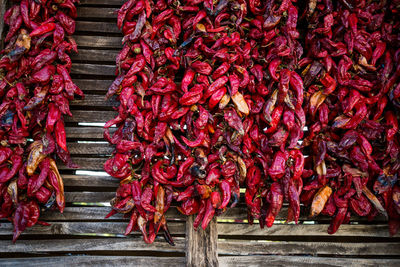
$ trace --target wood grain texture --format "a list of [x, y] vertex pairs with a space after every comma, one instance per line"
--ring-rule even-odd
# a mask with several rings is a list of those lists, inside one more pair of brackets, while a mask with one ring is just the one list
[[72, 66], [71, 70], [71, 74], [93, 75], [99, 75], [114, 76], [115, 74], [115, 69], [116, 69], [115, 65], [93, 64], [77, 63], [73, 63]]
[[49, 252], [72, 252], [77, 251], [94, 252], [92, 251], [101, 252], [114, 251], [120, 254], [128, 254], [129, 252], [140, 251], [167, 252], [184, 252], [185, 244], [184, 238], [175, 237], [174, 240], [175, 246], [172, 246], [165, 242], [163, 238], [158, 237], [153, 244], [146, 244], [141, 237], [131, 237], [127, 238], [106, 238], [90, 240], [91, 239], [66, 239], [61, 242], [58, 240], [40, 240], [40, 243], [36, 240], [24, 240], [11, 245], [9, 240], [0, 240], [0, 252], [17, 253], [26, 253]]
[[96, 7], [81, 7], [77, 9], [78, 17], [78, 19], [83, 18], [87, 19], [88, 18], [111, 18], [115, 19], [117, 18], [117, 14], [118, 8], [110, 8], [104, 7], [100, 8]]
[[115, 107], [119, 106], [119, 102], [116, 100], [116, 96], [113, 96], [106, 100], [104, 95], [85, 94], [85, 95], [84, 99], [76, 99], [70, 102], [71, 107], [75, 106], [90, 107], [103, 107], [101, 108], [108, 107]]
[[399, 266], [400, 260], [398, 259], [370, 259], [348, 258], [322, 257], [298, 256], [243, 256], [241, 257], [219, 257], [220, 266], [232, 266], [237, 267], [241, 266], [245, 267], [262, 266], [290, 266], [309, 267], [310, 265], [325, 266], [323, 267], [334, 266]]
[[83, 155], [92, 154], [97, 156], [104, 155], [111, 155], [111, 154], [114, 150], [114, 146], [112, 145], [107, 144], [103, 143], [99, 144], [100, 143], [67, 143], [68, 147], [71, 154], [72, 155]]
[[[47, 221], [100, 221], [110, 221], [110, 219], [124, 221], [128, 222], [130, 219], [123, 218], [123, 214], [116, 214], [109, 219], [105, 219], [104, 217], [110, 212], [111, 208], [109, 207], [79, 207], [73, 206], [71, 207], [66, 207], [63, 213], [59, 213], [58, 211], [49, 211], [42, 214], [40, 218]], [[186, 217], [177, 211], [175, 207], [173, 207], [166, 212], [166, 216], [168, 220], [174, 220], [185, 221]]]
[[78, 48], [86, 47], [91, 48], [114, 48], [118, 49], [122, 48], [122, 38], [120, 37], [104, 36], [93, 36], [75, 35], [74, 38], [77, 42]]
[[[70, 139], [78, 139], [84, 141], [90, 139], [100, 139], [96, 141], [104, 141], [103, 134], [104, 130], [103, 127], [66, 127], [67, 140]], [[110, 131], [112, 133], [114, 132], [116, 128], [111, 128]]]
[[73, 62], [80, 61], [97, 61], [104, 62], [106, 61], [115, 62], [116, 57], [120, 51], [116, 50], [108, 50], [88, 49], [79, 49], [79, 50], [78, 54], [75, 53], [71, 55], [71, 59]]
[[[69, 207], [61, 214], [55, 211], [55, 212], [50, 211], [43, 214], [44, 218], [47, 220], [55, 219], [53, 220], [102, 220], [106, 214], [110, 211], [109, 207], [99, 206], [101, 207]], [[109, 184], [108, 189], [115, 189], [118, 185], [118, 180], [111, 177], [96, 177], [96, 178], [88, 176], [84, 183], [82, 180], [80, 184], [89, 187], [91, 183], [93, 187], [101, 187], [101, 182]], [[221, 221], [232, 220], [230, 221], [246, 219], [245, 210], [237, 208], [243, 212], [233, 217], [229, 214], [225, 213], [218, 217], [217, 220], [222, 220], [218, 223], [224, 223]], [[178, 219], [183, 220], [187, 217], [183, 215], [174, 207], [167, 211], [167, 219]], [[74, 197], [78, 199], [87, 198], [87, 192], [69, 192], [66, 194], [74, 194]], [[78, 175], [62, 175], [66, 185], [70, 186], [69, 177], [78, 177]], [[108, 197], [110, 196], [108, 192], [98, 193], [104, 197]], [[112, 216], [116, 219], [122, 219], [122, 214]], [[100, 199], [100, 202], [109, 202], [111, 199]], [[278, 215], [276, 220], [283, 220], [286, 218]], [[272, 227], [280, 227], [284, 224], [277, 224]], [[73, 186], [79, 186], [76, 182]], [[106, 178], [112, 179], [114, 180], [106, 180]], [[291, 225], [291, 227], [296, 227], [295, 225]], [[305, 236], [307, 233], [303, 233]]]
[[[100, 222], [57, 222], [47, 221], [52, 225], [48, 226], [36, 225], [30, 228], [28, 228], [20, 235], [71, 235], [94, 236], [104, 236], [104, 235], [112, 237], [113, 235], [117, 235], [122, 237], [128, 222], [112, 222], [108, 221]], [[168, 222], [168, 227], [170, 231], [174, 235], [181, 235], [185, 234], [185, 222]], [[8, 235], [12, 234], [13, 224], [8, 222], [5, 222], [0, 224], [0, 235]], [[140, 234], [140, 232], [135, 232], [136, 234]], [[163, 234], [160, 232], [161, 236]]]
[[[272, 242], [238, 241], [234, 241], [218, 240], [218, 252], [220, 256], [227, 255], [239, 255], [243, 256], [254, 255], [306, 255], [313, 256], [324, 255], [345, 256], [368, 256], [372, 257], [385, 256], [398, 256], [400, 248], [392, 243], [341, 243], [331, 242], [327, 243], [317, 242], [294, 242], [276, 241]], [[0, 251], [4, 253], [26, 253], [49, 252], [69, 252], [80, 251], [91, 252], [112, 251], [116, 254], [137, 251], [178, 252], [185, 252], [185, 238], [174, 237], [175, 246], [171, 246], [164, 241], [162, 237], [158, 237], [154, 243], [149, 245], [143, 242], [141, 237], [130, 237], [128, 238], [101, 238], [93, 240], [89, 239], [66, 239], [61, 242], [58, 240], [26, 240], [21, 240], [11, 245], [11, 240], [0, 240]]]
[[115, 191], [113, 187], [112, 189], [114, 192], [66, 192], [65, 195], [65, 201], [68, 203], [76, 202], [77, 203], [91, 203], [104, 202], [109, 203], [109, 202], [115, 195]]
[[[233, 219], [231, 220], [237, 219], [238, 224], [242, 220], [247, 220], [247, 207], [240, 207], [238, 206], [232, 209], [227, 209], [226, 212], [219, 217], [221, 220], [226, 219]], [[332, 218], [321, 214], [314, 218], [309, 218], [309, 209], [301, 205], [301, 210], [300, 214], [299, 221], [319, 221], [330, 222]], [[276, 221], [286, 221], [288, 212], [288, 206], [285, 206], [285, 201], [284, 205], [277, 216], [275, 218]], [[364, 217], [356, 216], [352, 214], [350, 218], [350, 222], [358, 222], [363, 223], [368, 222], [368, 218]], [[379, 223], [377, 222], [386, 223], [386, 218], [382, 215], [378, 215], [374, 220], [374, 222]]]
[[151, 257], [129, 256], [74, 256], [52, 257], [17, 258], [4, 258], [0, 259], [0, 265], [5, 267], [10, 266], [10, 267], [21, 266], [35, 266], [39, 267], [48, 266], [108, 266], [112, 267], [117, 266], [157, 266], [161, 267], [166, 266], [166, 267], [173, 266], [184, 266], [184, 258], [174, 257]]
[[76, 21], [76, 32], [83, 32], [104, 33], [116, 33], [120, 34], [121, 33], [116, 24], [117, 23], [111, 22], [103, 22], [83, 21]]
[[126, 1], [124, 0], [81, 0], [80, 3], [80, 5], [115, 5], [119, 6], [123, 4]]
[[[107, 158], [96, 158], [78, 157], [72, 157], [72, 161], [77, 164], [78, 164], [81, 170], [87, 170], [104, 171], [103, 168], [104, 163], [106, 162]], [[58, 169], [61, 170], [75, 170], [77, 169], [72, 169], [66, 166], [61, 162], [57, 162]]]
[[[328, 224], [315, 224], [283, 225], [275, 225], [270, 228], [262, 229], [257, 225], [240, 224], [222, 223], [218, 223], [217, 227], [218, 231], [218, 235], [253, 236], [303, 236], [330, 236], [327, 232]], [[339, 230], [335, 234], [334, 236], [349, 236], [380, 237], [389, 237], [389, 233], [387, 224], [365, 225], [350, 225], [346, 224], [340, 226]]]
[[187, 218], [186, 229], [186, 266], [206, 267], [209, 266], [219, 266], [218, 262], [217, 249], [218, 246], [217, 243], [218, 238], [216, 218], [213, 219], [205, 230], [201, 229], [195, 230], [193, 226], [194, 216], [190, 216]]
[[88, 190], [93, 190], [99, 188], [117, 188], [119, 183], [119, 180], [110, 176], [97, 176], [81, 175], [77, 175], [63, 174], [62, 177], [63, 177], [64, 185], [67, 187], [88, 187]]
[[[91, 234], [91, 235], [114, 234], [119, 234], [123, 233], [127, 224], [126, 222], [111, 222], [106, 220], [102, 222], [48, 222], [52, 224], [50, 227], [37, 225], [31, 228], [25, 230], [24, 234], [39, 235], [45, 234], [50, 235], [77, 235], [82, 234], [86, 235]], [[293, 225], [275, 225], [269, 230], [261, 229], [256, 236], [263, 236], [267, 241], [269, 236], [278, 236], [283, 238], [285, 236], [328, 236], [326, 232], [328, 225], [310, 225], [293, 227]], [[359, 237], [359, 236], [368, 237], [389, 237], [387, 225], [342, 225], [334, 237], [348, 236]], [[218, 236], [243, 236], [246, 234], [241, 234], [242, 231], [237, 231], [233, 230], [228, 233], [220, 229], [232, 230], [229, 225], [222, 223], [217, 223]], [[171, 233], [177, 235], [181, 235], [185, 234], [185, 222], [170, 222], [168, 225]], [[12, 231], [12, 223], [5, 222], [0, 225], [0, 235], [9, 235]], [[197, 242], [193, 242], [194, 246], [199, 246], [198, 242], [202, 242], [191, 233], [191, 235]], [[196, 252], [205, 255], [201, 250]], [[209, 260], [212, 259], [212, 256], [208, 256]], [[244, 229], [247, 225], [242, 225]], [[298, 233], [298, 229], [303, 229]], [[196, 257], [194, 255], [188, 258]], [[196, 261], [193, 263], [202, 263]]]
[[274, 255], [308, 255], [312, 256], [323, 255], [350, 256], [372, 256], [396, 256], [400, 255], [400, 246], [394, 243], [383, 242], [381, 243], [351, 243], [329, 242], [303, 242], [281, 241], [266, 241], [238, 240], [234, 241], [230, 240], [218, 240], [218, 253], [226, 255]]
[[71, 111], [73, 115], [72, 117], [66, 116], [64, 118], [66, 122], [84, 122], [88, 123], [93, 122], [91, 123], [96, 123], [98, 122], [103, 123], [114, 118], [114, 117], [118, 115], [119, 114], [115, 111], [99, 111], [77, 110], [73, 110]]
[[97, 94], [101, 94], [105, 95], [113, 81], [114, 80], [106, 80], [86, 79], [72, 79], [75, 84], [82, 90], [85, 92], [96, 92]]

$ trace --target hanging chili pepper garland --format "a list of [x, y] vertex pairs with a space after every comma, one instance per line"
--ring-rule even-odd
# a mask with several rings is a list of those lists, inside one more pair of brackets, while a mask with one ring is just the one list
[[74, 39], [70, 36], [75, 30], [76, 8], [74, 4], [76, 0], [58, 1], [47, 1], [21, 0], [14, 3], [11, 8], [7, 10], [4, 16], [4, 23], [9, 26], [5, 41], [5, 48], [1, 51], [0, 68], [0, 94], [1, 98], [0, 115], [0, 137], [1, 141], [0, 154], [0, 218], [5, 218], [11, 221], [14, 226], [13, 238], [14, 242], [26, 228], [36, 224], [49, 225], [39, 220], [41, 209], [57, 208], [62, 213], [65, 206], [63, 181], [58, 171], [55, 160], [59, 158], [69, 167], [76, 168], [77, 166], [71, 162], [67, 146], [63, 115], [73, 116], [69, 109], [69, 101], [74, 99], [75, 94], [83, 97], [82, 91], [72, 82], [69, 74], [71, 67], [71, 60], [68, 54], [72, 51], [78, 52]]
[[[400, 92], [398, 79], [399, 47], [398, 21], [394, 19], [399, 11], [394, 3], [382, 3], [314, 1], [301, 2], [287, 0], [279, 1], [169, 1], [129, 0], [118, 12], [118, 27], [122, 29], [124, 46], [117, 58], [117, 77], [106, 96], [117, 94], [120, 103], [118, 116], [105, 125], [105, 138], [117, 148], [105, 165], [106, 172], [122, 180], [109, 215], [125, 213], [130, 219], [125, 235], [139, 228], [146, 242], [151, 243], [162, 226], [168, 242], [172, 243], [164, 215], [173, 200], [181, 214], [196, 215], [194, 226], [206, 228], [211, 219], [237, 204], [240, 196], [239, 186], [246, 187], [244, 198], [248, 208], [248, 222], [258, 219], [261, 227], [271, 227], [284, 202], [289, 202], [288, 221], [299, 221], [301, 202], [310, 207], [311, 217], [323, 213], [334, 217], [328, 232], [333, 233], [354, 214], [373, 218], [379, 212], [389, 217], [390, 232], [394, 234], [399, 225], [399, 187], [397, 178], [400, 167], [397, 118]], [[117, 125], [117, 130], [111, 137], [108, 128]], [[302, 29], [303, 23], [308, 23], [310, 27]], [[302, 142], [305, 125], [308, 129]]]
[[300, 198], [303, 203], [311, 206], [311, 217], [321, 213], [333, 217], [327, 233], [334, 234], [341, 224], [349, 222], [351, 215], [366, 216], [370, 221], [380, 213], [389, 220], [389, 230], [392, 235], [396, 233], [400, 225], [398, 193], [399, 184], [398, 179], [400, 166], [398, 122], [399, 108], [399, 100], [396, 91], [399, 86], [400, 24], [397, 18], [399, 11], [396, 1], [380, 1], [367, 3], [363, 1], [340, 1], [336, 3], [329, 1], [315, 5], [315, 1], [310, 1], [309, 8], [305, 15], [307, 21], [311, 26], [305, 35], [305, 49], [307, 53], [300, 63], [306, 88], [305, 101], [307, 105], [307, 123], [309, 130], [303, 144], [310, 152], [306, 169], [304, 193]]

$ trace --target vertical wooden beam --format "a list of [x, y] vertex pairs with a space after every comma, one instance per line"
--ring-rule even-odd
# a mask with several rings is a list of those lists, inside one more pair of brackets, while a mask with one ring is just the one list
[[206, 230], [203, 230], [201, 227], [196, 231], [193, 226], [194, 216], [192, 215], [187, 218], [186, 225], [186, 266], [192, 267], [193, 266], [199, 267], [218, 266], [217, 243], [218, 240], [217, 225], [216, 217], [211, 221]]

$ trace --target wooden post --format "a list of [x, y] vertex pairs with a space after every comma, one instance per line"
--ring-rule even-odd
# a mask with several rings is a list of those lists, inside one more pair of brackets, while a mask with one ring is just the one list
[[186, 266], [206, 267], [211, 266], [211, 267], [218, 266], [217, 243], [218, 240], [217, 225], [216, 217], [211, 221], [206, 230], [203, 230], [200, 226], [197, 231], [193, 228], [194, 215], [188, 217], [186, 221]]

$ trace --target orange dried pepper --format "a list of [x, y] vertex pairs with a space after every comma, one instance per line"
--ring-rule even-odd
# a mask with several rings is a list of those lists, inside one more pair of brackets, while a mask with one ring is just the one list
[[332, 193], [332, 189], [328, 186], [326, 184], [326, 186], [320, 189], [315, 195], [313, 199], [313, 200], [310, 212], [310, 217], [313, 217], [318, 215], [323, 209], [327, 201]]

